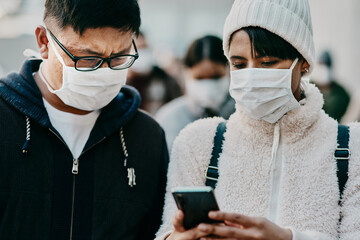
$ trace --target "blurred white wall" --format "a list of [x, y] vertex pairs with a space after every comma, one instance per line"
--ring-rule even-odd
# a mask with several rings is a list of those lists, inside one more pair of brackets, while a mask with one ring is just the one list
[[360, 0], [309, 0], [311, 9], [314, 31], [314, 39], [317, 53], [325, 49], [330, 49], [332, 53], [334, 62], [334, 70], [337, 78], [350, 92], [354, 92], [356, 88], [360, 88], [360, 67], [357, 65], [360, 58], [360, 13]]
[[187, 48], [194, 39], [209, 34], [215, 35], [222, 37], [223, 24], [234, 0], [139, 0], [141, 9], [142, 25], [142, 29], [148, 37], [152, 45], [161, 46], [170, 46], [175, 52], [177, 56], [181, 57], [184, 55]]

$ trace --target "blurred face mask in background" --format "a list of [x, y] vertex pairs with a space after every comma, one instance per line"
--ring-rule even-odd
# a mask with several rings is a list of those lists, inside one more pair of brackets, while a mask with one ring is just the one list
[[275, 123], [286, 113], [300, 106], [300, 105], [293, 95], [291, 87], [292, 77], [292, 71], [298, 60], [297, 58], [289, 69], [278, 69], [256, 68], [249, 68], [232, 71], [231, 73], [230, 94], [245, 113], [251, 117], [258, 120], [264, 120], [270, 123]]
[[138, 49], [139, 57], [134, 63], [131, 68], [131, 70], [137, 73], [142, 74], [148, 74], [150, 73], [152, 69], [154, 64], [154, 60], [152, 55], [152, 51], [151, 50], [147, 48], [142, 48], [144, 49]]
[[228, 92], [229, 81], [227, 77], [224, 77], [219, 79], [203, 79], [199, 80], [191, 78], [187, 78], [185, 81], [186, 94], [190, 100], [190, 101], [204, 109], [207, 108], [218, 112], [219, 108], [224, 101]]

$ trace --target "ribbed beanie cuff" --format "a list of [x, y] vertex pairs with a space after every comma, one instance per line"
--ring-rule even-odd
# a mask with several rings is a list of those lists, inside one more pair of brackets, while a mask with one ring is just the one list
[[315, 52], [313, 38], [312, 25], [309, 5], [307, 0], [235, 0], [231, 10], [225, 22], [223, 36], [223, 46], [225, 55], [229, 60], [229, 55], [230, 39], [233, 33], [242, 28], [251, 26], [263, 28], [281, 37], [292, 45], [307, 61], [310, 65], [310, 72], [314, 66]]

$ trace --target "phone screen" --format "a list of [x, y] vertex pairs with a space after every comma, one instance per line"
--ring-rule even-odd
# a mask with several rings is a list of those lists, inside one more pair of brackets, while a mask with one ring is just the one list
[[173, 188], [172, 192], [178, 208], [184, 212], [184, 226], [186, 229], [190, 229], [196, 226], [201, 223], [214, 223], [219, 222], [208, 218], [208, 211], [219, 210], [218, 204], [217, 204], [213, 190], [211, 187], [182, 187], [180, 188]]

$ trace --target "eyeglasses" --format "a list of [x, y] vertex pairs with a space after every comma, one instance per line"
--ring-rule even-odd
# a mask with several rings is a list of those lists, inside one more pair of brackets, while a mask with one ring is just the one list
[[123, 54], [108, 58], [104, 58], [95, 56], [91, 56], [77, 57], [71, 54], [60, 42], [52, 33], [53, 32], [49, 31], [50, 35], [63, 51], [71, 58], [74, 63], [75, 69], [79, 71], [93, 71], [101, 67], [104, 62], [107, 62], [109, 67], [114, 70], [121, 70], [126, 69], [132, 66], [135, 61], [139, 56], [134, 40], [131, 40], [135, 50], [135, 54]]

